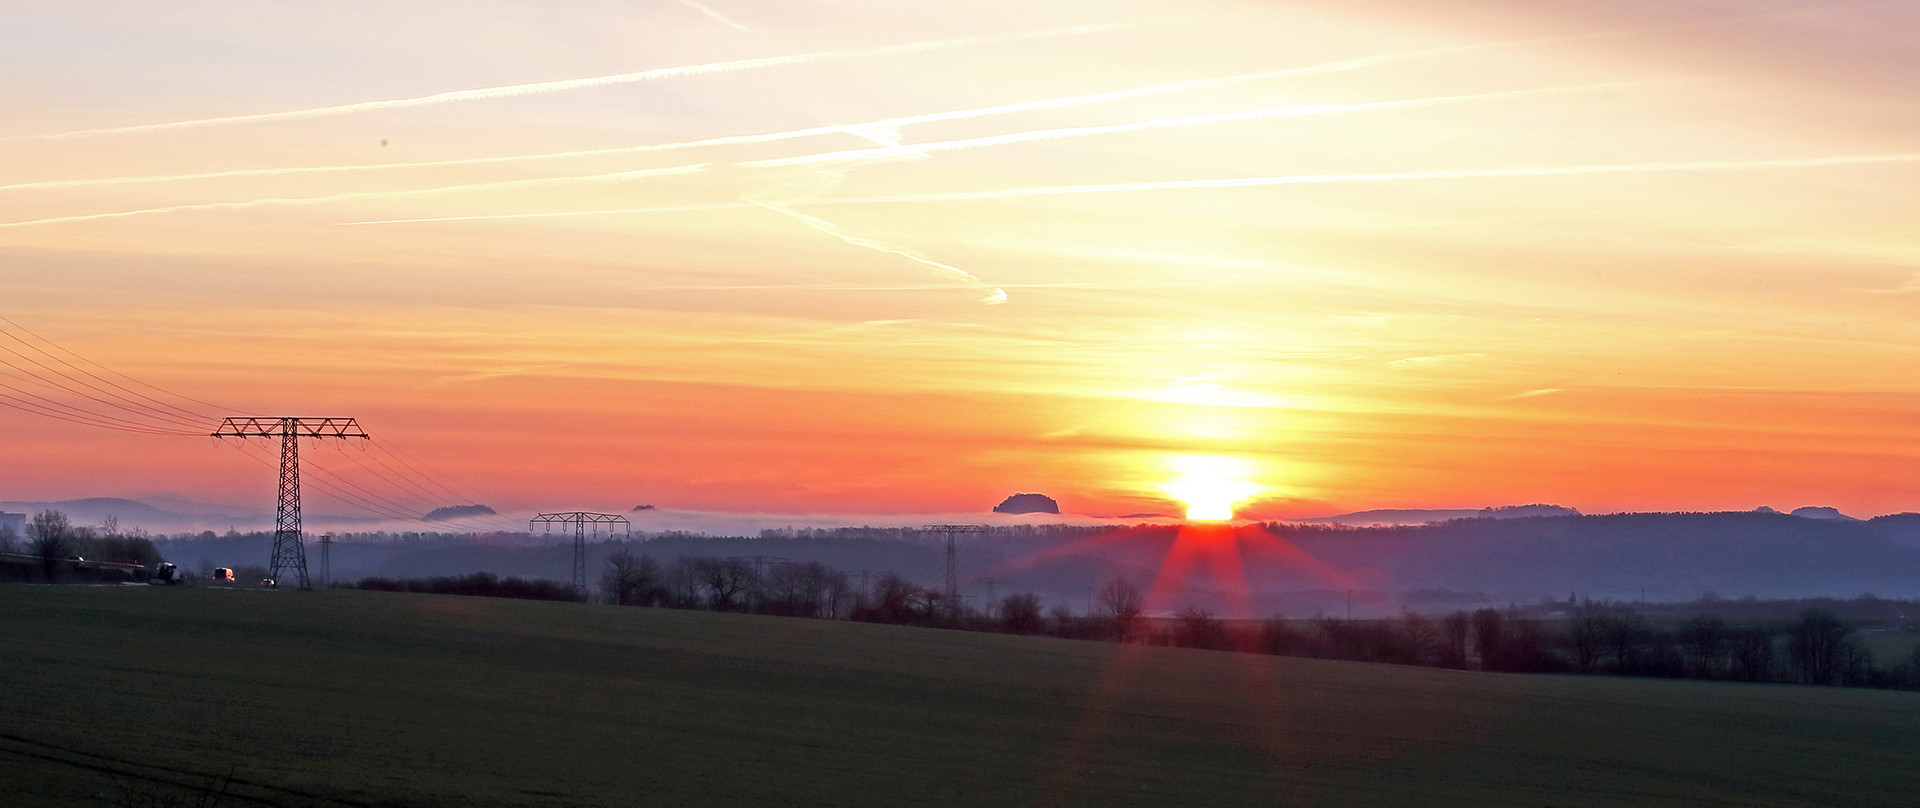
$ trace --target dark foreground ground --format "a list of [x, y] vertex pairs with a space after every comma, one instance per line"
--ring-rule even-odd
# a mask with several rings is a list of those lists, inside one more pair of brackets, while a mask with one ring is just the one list
[[234, 784], [220, 805], [488, 805], [1021, 806], [1026, 805], [1913, 806], [1920, 796], [1920, 694], [1765, 685], [1488, 674], [726, 614], [351, 591], [315, 592], [19, 585], [0, 587], [0, 805], [196, 805], [208, 776], [231, 772]]

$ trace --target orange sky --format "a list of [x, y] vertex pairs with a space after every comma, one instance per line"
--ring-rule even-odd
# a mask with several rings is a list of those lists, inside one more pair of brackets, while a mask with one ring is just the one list
[[[1372, 507], [1456, 507], [1546, 501], [1593, 511], [1835, 506], [1858, 517], [1920, 508], [1920, 229], [1920, 75], [1911, 71], [1920, 11], [1884, 3], [934, 3], [685, 1], [648, 4], [330, 4], [323, 10], [230, 3], [47, 5], [0, 13], [0, 314], [91, 359], [169, 390], [246, 412], [357, 416], [372, 434], [496, 505], [625, 510], [638, 502], [698, 511], [872, 515], [982, 511], [1013, 491], [1044, 491], [1081, 515], [1177, 511], [1166, 490], [1194, 456], [1240, 470], [1244, 516], [1305, 516]], [[81, 427], [7, 409], [0, 501], [174, 492], [209, 501], [270, 506], [270, 472], [229, 445]], [[310, 456], [412, 513], [453, 499], [385, 483], [331, 447]], [[326, 510], [365, 507], [311, 491]]]

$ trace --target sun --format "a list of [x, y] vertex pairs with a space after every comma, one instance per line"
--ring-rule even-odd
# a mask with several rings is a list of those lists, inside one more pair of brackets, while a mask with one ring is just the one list
[[1252, 482], [1253, 464], [1237, 458], [1209, 455], [1180, 455], [1168, 458], [1168, 463], [1178, 476], [1162, 486], [1164, 491], [1189, 506], [1185, 518], [1198, 521], [1219, 521], [1233, 519], [1235, 506], [1259, 493], [1264, 488]]

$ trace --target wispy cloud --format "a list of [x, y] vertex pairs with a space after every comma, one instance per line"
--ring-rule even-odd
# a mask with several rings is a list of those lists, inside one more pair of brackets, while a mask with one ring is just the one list
[[1391, 366], [1404, 368], [1428, 366], [1443, 363], [1458, 361], [1464, 359], [1485, 357], [1485, 353], [1462, 353], [1460, 354], [1451, 354], [1410, 357], [1391, 361], [1386, 364]]
[[879, 241], [850, 234], [831, 222], [792, 210], [784, 205], [754, 200], [749, 200], [753, 204], [793, 218], [819, 231], [833, 236], [849, 244], [885, 253], [894, 254], [953, 275], [969, 285], [988, 292], [982, 302], [990, 305], [1004, 303], [1009, 298], [1004, 290], [990, 285], [968, 271], [926, 257], [912, 251]]
[[723, 24], [740, 31], [747, 31], [752, 30], [729, 18], [718, 11], [696, 0], [677, 0], [680, 4], [693, 9]]
[[[1408, 172], [1298, 175], [1036, 187], [980, 191], [807, 199], [787, 205], [835, 205], [965, 201], [1065, 195], [1338, 183], [1673, 172], [1787, 169], [1920, 162], [1920, 152], [1770, 160], [1670, 162], [1600, 165], [1545, 166], [1503, 169], [1478, 169]], [[748, 207], [750, 203], [724, 203], [708, 205], [634, 208], [341, 222], [345, 225], [362, 225], [551, 218], [583, 216], [630, 215]]]
[[1645, 82], [1619, 82], [1373, 102], [1276, 107], [1249, 111], [1079, 127], [1063, 127], [936, 142], [908, 144], [883, 143], [883, 148], [846, 150], [740, 163], [749, 167], [770, 167], [828, 162], [865, 161], [922, 157], [938, 152], [1158, 129], [1248, 121], [1415, 109], [1446, 104], [1578, 91], [1638, 86]]
[[1526, 391], [1505, 397], [1499, 400], [1515, 400], [1535, 397], [1553, 394], [1563, 392], [1563, 388], [1543, 388]]
[[1091, 94], [889, 118], [851, 124], [820, 126], [747, 135], [733, 135], [645, 145], [515, 155], [356, 165], [275, 167], [191, 173], [41, 181], [0, 185], [0, 191], [172, 182], [211, 179], [450, 167], [603, 156], [673, 150], [755, 144], [833, 135], [850, 135], [891, 147], [899, 147], [900, 130], [910, 125], [981, 118], [1032, 111], [1062, 109], [1297, 76], [1356, 70], [1386, 63], [1487, 46], [1466, 46], [1457, 48], [1432, 49], [1331, 62], [1311, 66], [1171, 83]]
[[984, 191], [818, 199], [806, 204], [859, 204], [954, 201], [1060, 195], [1190, 189], [1255, 187], [1284, 185], [1421, 180], [1695, 171], [1751, 170], [1840, 166], [1920, 161], [1920, 152], [1772, 160], [1668, 162], [1598, 165], [1547, 166], [1500, 169], [1480, 169], [1409, 172], [1299, 175], [1037, 187]]
[[243, 209], [262, 206], [301, 205], [321, 204], [345, 201], [558, 185], [597, 184], [651, 177], [694, 173], [706, 169], [705, 163], [675, 167], [562, 177], [544, 178], [458, 185], [406, 190], [354, 192], [316, 197], [273, 197], [248, 200], [187, 204], [92, 214], [84, 214], [0, 223], [0, 229], [192, 211]]
[[1125, 23], [1102, 23], [1001, 34], [974, 36], [872, 48], [830, 51], [664, 68], [593, 77], [460, 90], [406, 98], [360, 102], [278, 112], [206, 118], [190, 120], [9, 137], [3, 140], [49, 139], [146, 132], [207, 126], [266, 122], [552, 93], [674, 78], [793, 65], [832, 60], [879, 57], [1041, 39], [1076, 36], [1122, 30], [1133, 26]]

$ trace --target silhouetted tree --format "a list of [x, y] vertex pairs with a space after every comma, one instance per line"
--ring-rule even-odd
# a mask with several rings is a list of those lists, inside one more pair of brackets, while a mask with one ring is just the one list
[[1104, 612], [1112, 622], [1114, 636], [1121, 642], [1126, 642], [1133, 638], [1137, 631], [1144, 604], [1144, 595], [1136, 584], [1122, 577], [1115, 577], [1102, 586], [1098, 593], [1098, 601]]
[[1729, 662], [1729, 677], [1737, 680], [1757, 682], [1771, 681], [1774, 677], [1775, 655], [1775, 643], [1774, 632], [1766, 628], [1757, 626], [1731, 629], [1728, 634]]
[[1030, 593], [1008, 594], [1000, 603], [1001, 622], [1004, 630], [1009, 633], [1020, 634], [1040, 634], [1046, 627], [1038, 597]]
[[1609, 613], [1603, 629], [1603, 636], [1607, 651], [1612, 658], [1614, 671], [1619, 675], [1627, 675], [1637, 671], [1641, 648], [1651, 636], [1651, 627], [1643, 617], [1627, 609], [1613, 609]]
[[76, 532], [64, 512], [49, 509], [35, 514], [27, 525], [30, 553], [39, 559], [46, 580], [50, 582], [55, 580], [60, 567], [72, 554], [72, 547]]
[[694, 568], [700, 582], [705, 588], [710, 600], [710, 608], [717, 611], [728, 611], [740, 608], [742, 595], [758, 585], [758, 578], [751, 563], [739, 559], [706, 558], [696, 560]]
[[1405, 649], [1405, 657], [1404, 664], [1423, 665], [1428, 664], [1441, 654], [1441, 640], [1439, 632], [1431, 621], [1412, 611], [1405, 611], [1402, 618], [1401, 632]]
[[1607, 630], [1612, 618], [1605, 607], [1588, 601], [1574, 609], [1567, 626], [1567, 644], [1577, 671], [1584, 673], [1590, 672], [1600, 659], [1606, 646]]
[[666, 577], [666, 605], [676, 608], [689, 609], [699, 608], [703, 603], [700, 565], [705, 559], [681, 557], [668, 569]]
[[925, 624], [932, 615], [931, 602], [924, 589], [892, 573], [882, 575], [874, 582], [870, 600], [855, 607], [852, 619], [897, 624]]
[[1496, 670], [1499, 656], [1504, 644], [1502, 617], [1500, 612], [1491, 608], [1483, 608], [1473, 612], [1472, 619], [1475, 654], [1479, 657], [1482, 670]]
[[1228, 635], [1223, 623], [1206, 610], [1190, 606], [1178, 613], [1178, 624], [1173, 643], [1182, 647], [1215, 650], [1227, 650], [1230, 646]]
[[1808, 684], [1829, 685], [1837, 683], [1850, 658], [1847, 640], [1852, 631], [1827, 610], [1809, 610], [1802, 613], [1799, 621], [1789, 627], [1789, 663], [1797, 680]]
[[1283, 617], [1277, 615], [1262, 621], [1260, 629], [1261, 650], [1269, 654], [1293, 656], [1308, 656], [1311, 652], [1309, 639], [1304, 635], [1293, 629], [1287, 620]]
[[1458, 610], [1447, 616], [1442, 622], [1443, 652], [1441, 666], [1458, 669], [1465, 669], [1471, 629], [1471, 617], [1463, 610]]
[[649, 555], [632, 553], [625, 547], [619, 547], [605, 559], [607, 568], [601, 580], [601, 589], [608, 601], [614, 605], [653, 606], [664, 593], [664, 579], [658, 564]]
[[1727, 649], [1727, 627], [1725, 619], [1715, 616], [1702, 615], [1693, 617], [1682, 623], [1675, 634], [1684, 655], [1686, 675], [1701, 678], [1720, 678], [1725, 676], [1725, 660]]

